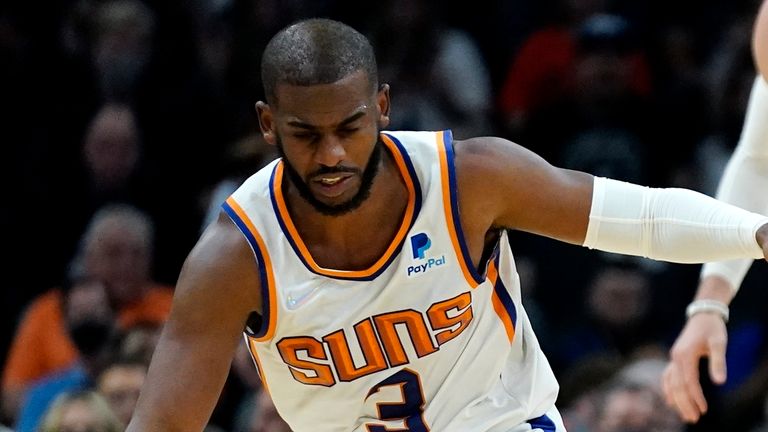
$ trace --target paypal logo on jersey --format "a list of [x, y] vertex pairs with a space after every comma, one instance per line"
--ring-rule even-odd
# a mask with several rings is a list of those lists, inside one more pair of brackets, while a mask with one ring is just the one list
[[418, 234], [411, 236], [411, 243], [413, 254], [413, 258], [424, 259], [426, 250], [430, 249], [431, 241], [426, 233], [418, 233]]
[[407, 276], [411, 277], [412, 276], [420, 275], [425, 273], [434, 267], [440, 266], [445, 264], [445, 256], [443, 255], [438, 258], [426, 258], [426, 252], [431, 246], [431, 241], [426, 233], [419, 233], [411, 236], [411, 243], [413, 258], [420, 261], [422, 260], [426, 260], [426, 262], [422, 262], [412, 265], [407, 268]]

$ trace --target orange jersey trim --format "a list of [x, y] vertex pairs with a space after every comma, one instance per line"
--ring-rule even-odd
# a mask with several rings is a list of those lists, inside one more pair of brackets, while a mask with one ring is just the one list
[[439, 155], [444, 212], [452, 244], [463, 274], [466, 280], [474, 289], [484, 280], [470, 267], [471, 260], [468, 254], [463, 250], [462, 245], [464, 241], [458, 218], [458, 204], [455, 193], [455, 176], [452, 157], [453, 157], [451, 148], [450, 135], [446, 136], [446, 132], [442, 131], [437, 133], [437, 147]]
[[[498, 276], [498, 272], [495, 260], [490, 260], [488, 267], [488, 279], [491, 283], [493, 288], [492, 298], [491, 299], [494, 310], [500, 319], [507, 335], [509, 341], [512, 342], [514, 338], [515, 334], [514, 320], [506, 306], [502, 300], [500, 290], [506, 290], [506, 289]], [[514, 307], [512, 304], [510, 307]], [[508, 293], [506, 293], [508, 298]]]
[[[271, 260], [264, 241], [255, 226], [239, 204], [235, 201], [233, 197], [229, 197], [224, 204], [224, 209], [245, 235], [257, 258], [260, 269], [260, 277], [263, 279], [266, 275], [266, 280], [261, 280], [262, 288], [262, 316], [266, 315], [266, 319], [267, 328], [261, 330], [259, 335], [252, 336], [255, 341], [260, 342], [269, 340], [273, 337], [277, 320], [277, 298], [275, 290], [275, 285], [274, 274]], [[266, 301], [267, 306], [265, 308], [265, 294], [267, 298]]]

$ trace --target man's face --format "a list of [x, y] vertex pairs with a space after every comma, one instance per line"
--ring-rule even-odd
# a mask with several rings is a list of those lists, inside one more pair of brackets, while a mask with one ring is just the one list
[[264, 137], [271, 144], [276, 145], [284, 161], [286, 174], [301, 196], [323, 214], [340, 215], [355, 209], [364, 201], [369, 192], [379, 164], [382, 146], [379, 142], [379, 130], [388, 124], [388, 87], [384, 86], [380, 91], [374, 92], [365, 72], [356, 72], [334, 83], [311, 86], [278, 85], [276, 91], [277, 106], [257, 105]]
[[101, 419], [99, 414], [92, 404], [84, 400], [74, 400], [65, 404], [61, 411], [60, 418], [57, 424], [56, 430], [60, 432], [104, 432], [110, 429], [105, 425], [105, 421]]
[[118, 304], [128, 304], [143, 295], [142, 287], [149, 278], [151, 258], [151, 245], [143, 232], [135, 226], [127, 226], [125, 219], [118, 217], [113, 217], [104, 220], [96, 229], [98, 233], [86, 246], [86, 261], [87, 271], [106, 283], [110, 299]]
[[106, 369], [100, 376], [98, 380], [98, 390], [106, 399], [115, 414], [124, 424], [128, 424], [135, 409], [139, 394], [146, 377], [146, 368], [140, 365], [114, 365]]

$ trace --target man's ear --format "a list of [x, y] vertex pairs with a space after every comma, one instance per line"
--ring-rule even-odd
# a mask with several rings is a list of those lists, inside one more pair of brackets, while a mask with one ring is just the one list
[[262, 101], [258, 101], [255, 106], [260, 128], [263, 136], [266, 142], [271, 145], [276, 145], [277, 141], [273, 114], [269, 105]]
[[387, 127], [390, 123], [390, 98], [389, 91], [390, 87], [389, 84], [384, 83], [379, 86], [379, 90], [377, 93], [377, 103], [379, 116], [378, 117], [378, 122], [379, 128], [383, 129]]

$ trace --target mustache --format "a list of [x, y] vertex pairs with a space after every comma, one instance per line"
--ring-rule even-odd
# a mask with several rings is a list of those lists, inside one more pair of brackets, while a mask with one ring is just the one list
[[341, 165], [331, 167], [327, 166], [322, 166], [318, 169], [310, 174], [308, 177], [311, 178], [322, 175], [326, 174], [345, 173], [357, 174], [361, 174], [361, 170], [354, 168], [348, 167]]

